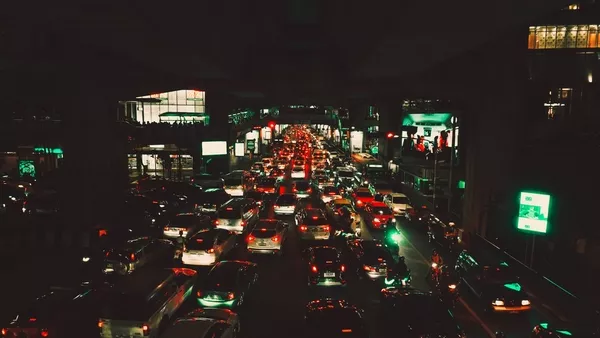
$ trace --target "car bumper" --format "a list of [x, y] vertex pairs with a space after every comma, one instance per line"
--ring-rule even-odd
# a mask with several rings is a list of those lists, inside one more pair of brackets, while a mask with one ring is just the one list
[[201, 298], [197, 298], [198, 303], [200, 307], [207, 308], [226, 308], [230, 309], [234, 307], [237, 303], [237, 299], [229, 300], [212, 300]]
[[244, 191], [241, 189], [224, 189], [226, 193], [227, 193], [232, 196], [235, 196], [240, 197], [244, 195]]
[[281, 250], [281, 246], [277, 247], [273, 247], [253, 246], [248, 246], [247, 250], [248, 250], [249, 253], [254, 254], [276, 254], [280, 252]]
[[243, 233], [244, 229], [244, 227], [240, 225], [234, 225], [236, 226], [228, 225], [217, 225], [216, 228], [222, 229], [234, 232], [237, 234], [239, 234]]
[[531, 305], [527, 305], [529, 306], [494, 306], [492, 307], [494, 311], [495, 312], [504, 312], [517, 313], [529, 311], [531, 310]]
[[319, 278], [317, 279], [311, 279], [311, 285], [318, 286], [341, 286], [346, 285], [346, 281], [342, 279], [332, 278]]
[[184, 265], [205, 266], [213, 265], [216, 261], [216, 258], [214, 254], [206, 254], [196, 255], [185, 253], [182, 256], [182, 261]]
[[274, 213], [277, 215], [291, 215], [295, 213], [295, 209], [281, 209], [277, 208], [279, 209], [274, 209]]
[[298, 235], [300, 239], [307, 240], [329, 240], [331, 236], [332, 235], [328, 232], [299, 232]]
[[382, 273], [380, 272], [367, 272], [366, 274], [368, 278], [372, 280], [377, 280], [386, 277], [387, 273], [387, 271]]

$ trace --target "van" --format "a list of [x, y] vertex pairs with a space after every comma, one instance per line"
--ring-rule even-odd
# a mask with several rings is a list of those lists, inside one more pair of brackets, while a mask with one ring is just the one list
[[245, 228], [252, 226], [259, 220], [259, 207], [255, 200], [244, 198], [233, 198], [224, 204], [218, 209], [215, 224], [216, 227], [235, 232], [239, 234], [244, 232]]
[[100, 305], [100, 316], [98, 320], [98, 329], [101, 338], [118, 337], [148, 337], [157, 338], [167, 328], [170, 321], [175, 315], [177, 311], [191, 294], [197, 278], [197, 272], [191, 269], [183, 268], [174, 268], [170, 269], [149, 269], [122, 279], [116, 283], [104, 293]]

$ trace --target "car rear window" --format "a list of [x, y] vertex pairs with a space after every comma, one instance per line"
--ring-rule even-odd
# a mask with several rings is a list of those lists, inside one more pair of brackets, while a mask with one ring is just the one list
[[196, 216], [192, 215], [180, 215], [174, 217], [171, 223], [174, 226], [178, 226], [187, 227], [195, 225], [198, 220]]
[[292, 195], [282, 195], [277, 199], [277, 203], [280, 204], [288, 204], [290, 205], [295, 203], [295, 197]]
[[277, 234], [275, 230], [269, 229], [260, 228], [256, 228], [252, 231], [252, 235], [257, 238], [271, 238], [275, 236]]
[[393, 197], [392, 202], [394, 204], [409, 204], [409, 201], [407, 197]]
[[189, 239], [186, 246], [190, 250], [207, 250], [213, 248], [215, 239], [216, 233], [212, 231], [206, 231], [198, 234]]
[[239, 209], [233, 208], [225, 208], [218, 211], [218, 218], [227, 219], [240, 219], [241, 215]]
[[360, 191], [356, 193], [356, 196], [359, 197], [373, 197], [373, 195], [369, 192], [364, 191]]
[[300, 167], [294, 167], [293, 171], [299, 172], [300, 171], [304, 171], [304, 168]]
[[310, 187], [308, 183], [306, 182], [297, 182], [295, 186], [296, 188], [297, 189], [302, 191], [306, 190]]
[[227, 186], [237, 186], [241, 185], [241, 179], [225, 179], [224, 181], [224, 185]]
[[304, 220], [304, 225], [312, 226], [323, 225], [328, 225], [329, 223], [326, 219], [322, 218], [318, 217], [320, 218], [315, 219], [312, 217], [308, 217], [308, 218]]

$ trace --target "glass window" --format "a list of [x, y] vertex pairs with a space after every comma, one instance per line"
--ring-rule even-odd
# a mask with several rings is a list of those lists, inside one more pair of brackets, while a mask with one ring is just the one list
[[588, 45], [588, 26], [586, 25], [582, 25], [578, 27], [577, 40], [577, 48], [586, 48]]
[[541, 26], [536, 28], [536, 49], [544, 49], [546, 45], [546, 27]]
[[530, 27], [529, 30], [528, 45], [528, 49], [535, 49], [536, 47], [536, 34], [535, 27]]
[[187, 101], [186, 92], [185, 90], [180, 90], [176, 92], [177, 100], [177, 104], [180, 105], [187, 105]]
[[566, 48], [566, 26], [559, 26], [557, 27], [556, 40], [556, 48]]
[[167, 92], [168, 96], [169, 104], [175, 104], [177, 103], [176, 92], [177, 91]]
[[597, 48], [598, 46], [598, 25], [591, 25], [589, 26], [588, 39], [588, 48]]
[[556, 44], [557, 28], [556, 26], [548, 26], [546, 32], [546, 48], [552, 49], [556, 48]]
[[567, 32], [566, 36], [567, 40], [566, 47], [569, 48], [576, 48], [577, 44], [577, 26], [568, 26], [567, 28]]

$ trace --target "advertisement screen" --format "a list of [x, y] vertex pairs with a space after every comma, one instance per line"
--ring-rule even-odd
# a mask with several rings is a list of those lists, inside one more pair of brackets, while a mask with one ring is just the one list
[[225, 141], [206, 141], [202, 142], [202, 156], [206, 156], [225, 155], [227, 154], [227, 142]]
[[520, 230], [544, 234], [547, 233], [548, 223], [548, 218], [550, 203], [550, 195], [544, 194], [525, 192], [521, 192], [520, 197], [519, 212], [517, 222], [517, 228]]
[[239, 143], [235, 143], [235, 147], [234, 150], [235, 156], [240, 157], [244, 157], [245, 155], [245, 144], [242, 142], [237, 142]]
[[351, 152], [354, 153], [362, 153], [363, 151], [364, 136], [362, 131], [352, 131], [350, 134], [350, 140]]

